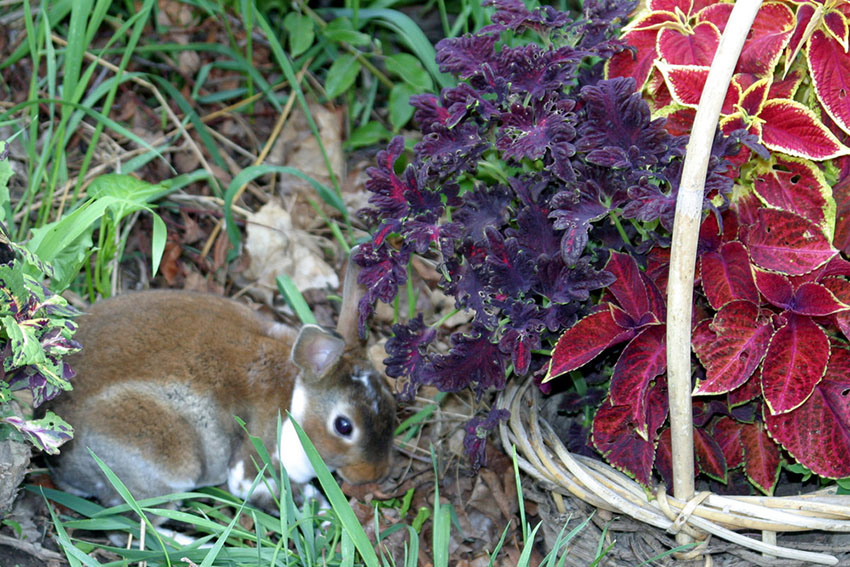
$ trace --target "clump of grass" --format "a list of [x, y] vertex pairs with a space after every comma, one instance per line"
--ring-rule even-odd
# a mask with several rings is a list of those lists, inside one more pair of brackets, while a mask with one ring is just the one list
[[[381, 528], [380, 515], [375, 511], [375, 542], [370, 540], [334, 478], [301, 428], [295, 425], [327, 500], [326, 508], [311, 499], [298, 506], [285, 471], [280, 471], [275, 480], [281, 491], [275, 501], [275, 515], [260, 510], [217, 488], [212, 488], [137, 501], [106, 465], [98, 461], [107, 479], [126, 502], [122, 505], [106, 508], [76, 496], [50, 489], [29, 487], [52, 502], [65, 507], [81, 518], [73, 519], [59, 515], [51, 508], [58, 543], [72, 567], [88, 567], [143, 562], [152, 567], [182, 564], [210, 566], [226, 565], [299, 566], [317, 565], [374, 567], [396, 565], [395, 554], [387, 546], [388, 536], [401, 528], [409, 534], [401, 554], [404, 567], [415, 567], [418, 563], [421, 525], [397, 525]], [[433, 524], [431, 545], [435, 567], [449, 567], [453, 512], [451, 505], [439, 502], [439, 482], [435, 482], [434, 505], [429, 515]], [[526, 521], [518, 467], [514, 457], [514, 471], [520, 504], [522, 544], [518, 567], [530, 565], [540, 523], [533, 527]], [[589, 517], [568, 531], [566, 523], [542, 563], [545, 567], [559, 567], [565, 564], [570, 542], [588, 525]], [[123, 548], [87, 540], [76, 535], [93, 532], [119, 532], [142, 544], [139, 548]], [[273, 470], [268, 452], [256, 437], [251, 437], [260, 456], [259, 469], [250, 491], [269, 480], [264, 474]], [[188, 544], [154, 530], [154, 523], [163, 520], [177, 523], [195, 540]], [[490, 564], [495, 565], [510, 529], [508, 524], [490, 555]], [[118, 560], [100, 564], [90, 553], [97, 549], [107, 551]], [[611, 548], [602, 546], [604, 533], [598, 551], [598, 560]], [[394, 504], [399, 507], [405, 506], [404, 499]]]

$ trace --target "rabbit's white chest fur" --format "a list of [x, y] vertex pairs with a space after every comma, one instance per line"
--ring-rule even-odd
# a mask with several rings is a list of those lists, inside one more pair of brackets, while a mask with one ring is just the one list
[[[286, 419], [281, 432], [280, 440], [273, 457], [287, 473], [290, 481], [298, 483], [306, 483], [315, 476], [315, 472], [304, 450], [290, 419]], [[244, 499], [249, 495], [250, 489], [255, 477], [246, 473], [246, 465], [243, 460], [239, 460], [231, 466], [228, 472], [227, 486], [230, 492]], [[307, 399], [303, 388], [296, 386], [293, 391], [290, 413], [295, 420], [302, 424], [307, 411]], [[252, 496], [262, 498], [270, 495], [266, 484], [261, 484], [256, 487]], [[276, 490], [276, 483], [270, 478], [268, 486]]]

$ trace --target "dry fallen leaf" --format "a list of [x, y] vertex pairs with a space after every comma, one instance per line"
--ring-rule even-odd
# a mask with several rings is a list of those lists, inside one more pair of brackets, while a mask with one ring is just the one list
[[250, 256], [251, 264], [240, 276], [254, 285], [264, 295], [271, 296], [276, 288], [275, 280], [278, 275], [287, 274], [300, 291], [312, 289], [337, 289], [339, 285], [339, 278], [335, 270], [325, 262], [316, 237], [293, 226], [290, 213], [282, 207], [278, 201], [272, 200], [247, 219], [245, 250]]
[[[300, 108], [296, 108], [292, 112], [266, 160], [268, 164], [288, 166], [296, 169], [328, 187], [333, 186], [326, 163], [318, 142], [311, 131], [306, 118]], [[344, 180], [345, 166], [345, 156], [342, 148], [343, 130], [343, 109], [330, 110], [316, 103], [309, 103], [310, 113], [315, 122], [332, 170], [338, 181]], [[311, 184], [298, 177], [291, 175], [281, 175], [278, 184], [278, 194], [284, 198], [294, 195], [302, 195], [322, 204]], [[306, 228], [317, 218], [305, 199], [299, 199], [293, 212], [296, 225], [300, 228]], [[333, 212], [328, 206], [327, 212]]]

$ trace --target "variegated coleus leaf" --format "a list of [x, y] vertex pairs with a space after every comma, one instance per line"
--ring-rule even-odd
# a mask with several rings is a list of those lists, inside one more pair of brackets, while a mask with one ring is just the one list
[[828, 366], [825, 375], [805, 402], [793, 411], [781, 414], [771, 414], [766, 407], [764, 413], [765, 424], [772, 438], [784, 447], [793, 458], [820, 476], [831, 478], [842, 478], [850, 476], [850, 461], [847, 457], [850, 452], [850, 396], [850, 353], [846, 344], [833, 343]]
[[659, 429], [667, 418], [668, 404], [666, 388], [666, 382], [662, 377], [650, 388], [647, 398], [648, 418], [647, 437], [639, 435], [632, 420], [631, 404], [623, 405], [612, 405], [610, 399], [606, 398], [598, 409], [593, 420], [592, 439], [594, 445], [611, 465], [636, 479], [647, 487], [650, 483]]
[[698, 358], [706, 371], [706, 378], [697, 382], [693, 395], [717, 394], [732, 391], [741, 386], [751, 378], [765, 357], [774, 331], [771, 312], [761, 308], [755, 303], [745, 300], [735, 300], [726, 304], [715, 314], [714, 318], [702, 321], [694, 328], [692, 336], [692, 346]]
[[742, 423], [740, 437], [743, 448], [744, 469], [749, 481], [767, 495], [772, 495], [779, 476], [781, 457], [779, 448], [776, 444], [768, 435], [762, 423], [758, 422], [752, 424]]
[[38, 449], [50, 454], [59, 454], [59, 446], [73, 437], [73, 428], [55, 413], [48, 411], [44, 417], [39, 419], [28, 420], [12, 415], [0, 419], [0, 423], [5, 423], [13, 427], [29, 442]]
[[758, 208], [755, 214], [754, 223], [745, 228], [742, 240], [747, 247], [752, 261], [756, 265], [766, 270], [774, 271], [794, 276], [806, 274], [824, 265], [838, 253], [817, 224], [793, 212], [777, 209]]
[[807, 45], [806, 55], [810, 74], [818, 100], [833, 121], [845, 132], [850, 133], [850, 99], [847, 95], [850, 90], [850, 54], [847, 49], [846, 40], [846, 20], [845, 23], [844, 46], [834, 36], [823, 31], [814, 31]]
[[771, 414], [780, 414], [789, 412], [801, 406], [810, 396], [825, 374], [830, 354], [830, 346], [828, 337], [824, 330], [809, 317], [789, 312], [785, 312], [781, 318], [785, 320], [774, 333], [762, 366], [762, 389], [765, 401]]
[[777, 154], [773, 154], [769, 162], [762, 161], [755, 164], [753, 186], [756, 194], [765, 205], [794, 212], [820, 226], [827, 237], [831, 242], [835, 228], [836, 205], [832, 195], [832, 190], [828, 184], [822, 171], [813, 163], [808, 160]]
[[759, 304], [759, 295], [755, 283], [746, 247], [739, 241], [725, 242], [718, 250], [704, 253], [699, 258], [700, 273], [703, 290], [711, 306], [715, 309], [720, 309], [729, 302], [740, 299], [749, 301], [755, 304]]

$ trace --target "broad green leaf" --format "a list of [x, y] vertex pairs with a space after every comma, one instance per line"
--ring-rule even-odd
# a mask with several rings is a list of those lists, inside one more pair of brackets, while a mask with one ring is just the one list
[[371, 121], [352, 131], [348, 139], [345, 144], [347, 150], [353, 150], [362, 147], [374, 145], [380, 142], [389, 140], [393, 134], [379, 122], [375, 121]]
[[315, 38], [314, 24], [311, 18], [307, 15], [291, 12], [284, 18], [283, 25], [289, 34], [288, 40], [289, 44], [291, 57], [296, 57], [304, 52], [311, 47]]
[[397, 132], [410, 120], [414, 113], [414, 108], [409, 101], [411, 96], [418, 93], [418, 90], [406, 83], [398, 83], [392, 89], [389, 96], [389, 118], [395, 132]]
[[388, 71], [397, 75], [419, 93], [429, 91], [433, 89], [433, 81], [428, 73], [417, 58], [407, 53], [398, 53], [385, 57], [385, 64]]
[[325, 88], [329, 98], [334, 98], [349, 89], [353, 84], [361, 68], [360, 62], [352, 54], [345, 54], [335, 60], [328, 71], [325, 83]]
[[371, 41], [371, 37], [364, 33], [355, 30], [348, 18], [341, 17], [333, 20], [321, 31], [322, 35], [333, 42], [344, 42], [354, 46], [361, 46], [368, 45]]

